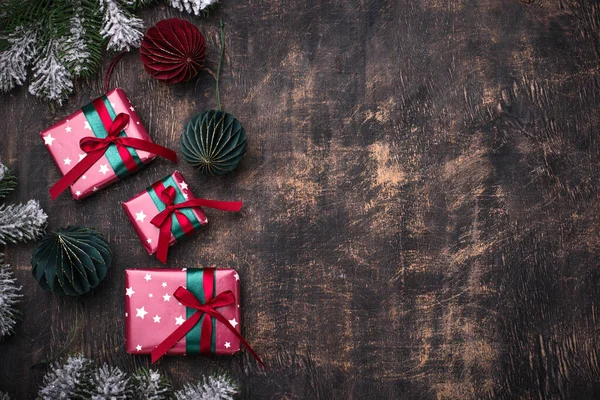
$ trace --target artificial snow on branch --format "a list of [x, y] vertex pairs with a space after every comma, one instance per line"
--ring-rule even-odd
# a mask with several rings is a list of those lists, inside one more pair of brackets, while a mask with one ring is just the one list
[[207, 8], [217, 2], [217, 0], [168, 0], [169, 5], [181, 11], [185, 11], [197, 15], [204, 13]]
[[53, 364], [50, 371], [44, 375], [43, 385], [39, 392], [39, 398], [44, 400], [67, 399], [77, 398], [81, 390], [81, 386], [87, 385], [90, 379], [92, 371], [92, 361], [81, 355], [69, 356], [64, 366], [57, 363]]
[[173, 393], [170, 383], [157, 371], [151, 370], [141, 370], [130, 376], [118, 368], [105, 364], [101, 367], [96, 367], [93, 361], [81, 355], [68, 356], [64, 365], [54, 363], [43, 379], [43, 385], [39, 391], [38, 397], [43, 400], [66, 399], [117, 400], [124, 399], [147, 400], [232, 400], [234, 395], [238, 393], [238, 388], [233, 379], [221, 373], [202, 378], [200, 382], [194, 385], [188, 384], [180, 391]]
[[134, 374], [132, 377], [132, 385], [135, 389], [133, 398], [136, 400], [160, 400], [172, 398], [172, 390], [170, 384], [158, 371], [143, 369]]
[[195, 385], [190, 384], [186, 384], [183, 389], [175, 393], [176, 400], [233, 400], [233, 396], [237, 393], [238, 389], [236, 384], [231, 378], [224, 374], [220, 374], [211, 376], [205, 377]]
[[89, 71], [89, 65], [90, 55], [87, 44], [85, 39], [86, 31], [84, 26], [85, 20], [82, 14], [83, 11], [81, 7], [77, 7], [73, 16], [70, 21], [70, 27], [69, 31], [70, 35], [64, 38], [62, 47], [63, 53], [63, 57], [62, 58], [65, 64], [74, 76], [79, 76]]
[[122, 371], [117, 367], [108, 366], [106, 363], [104, 365], [93, 372], [89, 384], [89, 388], [84, 391], [85, 395], [82, 397], [94, 400], [124, 400], [131, 399], [133, 393], [129, 383], [130, 378]]
[[0, 245], [4, 245], [8, 243], [15, 243], [23, 241], [36, 239], [44, 233], [47, 217], [46, 213], [42, 210], [37, 200], [31, 200], [24, 204], [0, 205]]
[[132, 15], [119, 5], [119, 0], [99, 0], [100, 10], [104, 12], [104, 23], [100, 32], [103, 37], [108, 39], [107, 49], [122, 51], [129, 51], [131, 47], [136, 48], [140, 46], [143, 35], [143, 20]]
[[4, 264], [3, 254], [0, 254], [0, 338], [10, 334], [13, 332], [18, 313], [16, 306], [22, 296], [20, 292], [22, 288], [21, 286], [17, 286], [13, 272], [9, 265]]
[[35, 45], [37, 36], [34, 31], [28, 30], [19, 25], [14, 32], [10, 33], [6, 39], [9, 45], [8, 49], [0, 53], [0, 90], [5, 91], [9, 91], [17, 85], [23, 85], [27, 76], [27, 67], [35, 56], [37, 50]]
[[72, 77], [63, 60], [59, 59], [60, 41], [50, 41], [43, 52], [37, 57], [32, 69], [33, 73], [33, 78], [28, 91], [33, 95], [55, 101], [60, 105], [68, 93], [72, 92], [73, 86]]

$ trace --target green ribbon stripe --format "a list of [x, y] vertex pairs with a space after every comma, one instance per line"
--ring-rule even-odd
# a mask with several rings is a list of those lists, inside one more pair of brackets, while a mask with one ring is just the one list
[[[105, 138], [109, 135], [92, 102], [82, 107], [82, 112], [87, 120], [94, 135], [99, 138]], [[105, 154], [104, 154], [108, 160], [111, 167], [117, 176], [121, 179], [129, 175], [129, 171], [123, 162], [115, 145], [112, 144], [107, 147]], [[110, 102], [106, 96], [102, 96], [103, 101], [112, 120], [116, 119], [116, 114]], [[134, 149], [127, 147], [128, 150], [139, 167], [143, 165], [143, 164], [137, 153]], [[125, 130], [118, 135], [122, 137], [126, 135]]]
[[[186, 335], [186, 354], [200, 354], [200, 343], [202, 324], [204, 318], [211, 318], [212, 326], [211, 349], [211, 353], [216, 353], [216, 319], [212, 318], [206, 314], [204, 314], [199, 321]], [[187, 269], [186, 274], [186, 289], [196, 296], [202, 304], [206, 304], [206, 297], [204, 291], [203, 278], [204, 280], [204, 269], [199, 269]], [[189, 319], [197, 310], [192, 308], [186, 307], [186, 318]], [[216, 296], [216, 279], [213, 279], [213, 296]]]
[[[105, 105], [112, 120], [113, 120], [113, 122], [117, 115], [112, 106], [106, 95], [105, 94], [102, 98]], [[126, 147], [128, 151], [129, 152], [136, 163], [138, 167], [138, 168], [143, 166], [143, 163], [140, 158], [135, 149], [130, 147]], [[124, 130], [118, 135], [122, 137], [123, 137], [127, 136], [125, 131]]]
[[[172, 176], [169, 176], [161, 181], [164, 187], [172, 186], [175, 188], [176, 192], [174, 203], [176, 204], [181, 203], [186, 201], [178, 186]], [[172, 221], [171, 231], [175, 237], [178, 242], [186, 236], [174, 213], [171, 217]], [[201, 226], [200, 222], [191, 208], [186, 208], [182, 209], [179, 209], [190, 221], [195, 230], [199, 230]], [[147, 188], [147, 190], [159, 212], [162, 212], [166, 207], [152, 186], [151, 186]]]

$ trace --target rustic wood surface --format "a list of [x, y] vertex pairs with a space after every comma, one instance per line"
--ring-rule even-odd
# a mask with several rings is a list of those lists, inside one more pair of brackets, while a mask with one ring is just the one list
[[[600, 124], [600, 7], [594, 0], [414, 1], [373, 0], [299, 1], [223, 1], [209, 19], [190, 17], [160, 5], [140, 13], [148, 25], [173, 15], [193, 21], [205, 34], [209, 45], [208, 68], [215, 70], [218, 53], [218, 18], [226, 22], [226, 49], [221, 94], [224, 108], [243, 122], [248, 133], [249, 151], [238, 170], [223, 178], [199, 176], [182, 160], [177, 167], [201, 197], [245, 200], [241, 216], [207, 211], [212, 224], [193, 238], [170, 249], [170, 267], [212, 266], [237, 268], [243, 283], [243, 322], [245, 335], [272, 368], [264, 374], [245, 353], [231, 358], [170, 357], [157, 364], [178, 386], [218, 367], [231, 372], [241, 381], [243, 398], [272, 399], [405, 398], [434, 399], [515, 398], [600, 398], [600, 271], [599, 130]], [[146, 254], [119, 204], [175, 168], [159, 159], [141, 172], [79, 203], [64, 195], [52, 202], [46, 190], [60, 175], [37, 134], [102, 93], [101, 72], [97, 78], [77, 82], [75, 95], [61, 107], [52, 108], [19, 89], [1, 97], [0, 159], [16, 171], [21, 182], [10, 202], [38, 198], [49, 215], [49, 230], [75, 223], [95, 227], [107, 236], [114, 251], [114, 262], [107, 279], [91, 294], [78, 299], [57, 297], [40, 289], [30, 274], [30, 257], [35, 244], [9, 246], [5, 251], [25, 291], [17, 333], [0, 344], [0, 387], [19, 399], [34, 398], [47, 367], [36, 365], [65, 348], [130, 370], [149, 365], [149, 357], [127, 355], [124, 348], [124, 268], [159, 268], [160, 262]], [[189, 84], [166, 86], [147, 76], [135, 52], [120, 60], [112, 82], [125, 90], [156, 141], [177, 149], [183, 124], [196, 113], [214, 106], [214, 79], [207, 73]], [[104, 56], [103, 72], [112, 56]]]

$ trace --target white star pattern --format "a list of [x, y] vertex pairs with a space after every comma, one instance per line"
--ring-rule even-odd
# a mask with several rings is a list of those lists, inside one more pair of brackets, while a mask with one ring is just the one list
[[144, 222], [144, 220], [146, 217], [142, 209], [139, 213], [135, 213], [136, 215], [136, 221], [139, 221]]
[[99, 172], [104, 174], [105, 176], [108, 171], [109, 173], [109, 170], [107, 164], [104, 164], [100, 166]]
[[[181, 267], [170, 271], [147, 269], [127, 271], [126, 295], [125, 312], [131, 314], [122, 321], [127, 323], [129, 331], [126, 345], [129, 351], [134, 354], [150, 353], [158, 344], [148, 339], [148, 333], [153, 332], [154, 335], [169, 335], [174, 330], [187, 325], [186, 309], [185, 305], [178, 305], [178, 299], [171, 293], [178, 287], [186, 287], [185, 271]], [[217, 354], [227, 354], [231, 353], [239, 348], [237, 339], [225, 330], [219, 328], [216, 339], [216, 348]], [[216, 272], [217, 288], [217, 293], [234, 288], [239, 283], [233, 279], [237, 271], [229, 269]], [[237, 302], [225, 307], [220, 311], [231, 328], [239, 332], [241, 328], [240, 314]], [[138, 343], [142, 350], [135, 350]], [[169, 304], [161, 303], [161, 298]], [[130, 211], [135, 215], [135, 209]], [[191, 266], [187, 271], [192, 271]]]
[[132, 111], [136, 111], [135, 110], [133, 106], [130, 106], [130, 110]]
[[140, 318], [144, 319], [144, 317], [147, 313], [147, 311], [145, 311], [144, 306], [141, 308], [136, 308], [136, 313], [137, 311], [136, 317], [140, 317]]
[[138, 125], [141, 123], [138, 121], [135, 123]]
[[71, 132], [71, 129], [73, 129], [69, 126], [68, 125], [65, 129], [65, 130], [67, 133]]
[[147, 238], [147, 243], [151, 244], [152, 243], [152, 239], [151, 238]]
[[184, 200], [185, 198], [187, 201], [188, 197], [188, 194], [187, 193], [183, 193]]
[[50, 135], [52, 134], [48, 134], [48, 135], [44, 137], [45, 146], [46, 145], [52, 146], [53, 141], [55, 140], [57, 140]]
[[84, 129], [91, 130], [91, 128], [88, 121], [85, 121], [84, 124]]
[[67, 157], [67, 158], [63, 160], [65, 165], [70, 165], [72, 160], [71, 159]]
[[114, 102], [110, 102], [110, 103], [113, 108], [117, 106], [116, 105]]
[[80, 161], [84, 158], [85, 158], [87, 154], [83, 153], [84, 154], [79, 154], [79, 161]]
[[239, 278], [240, 279], [238, 274], [237, 271], [234, 275], [234, 276], [237, 282], [238, 280], [239, 282]]
[[138, 344], [136, 347], [137, 352], [138, 351], [141, 351], [142, 350], [142, 346]]
[[188, 188], [188, 184], [184, 181], [183, 180], [180, 184], [182, 190], [187, 190]]
[[76, 191], [75, 195], [78, 197], [82, 194], [81, 193], [80, 191]]
[[126, 311], [125, 316], [126, 317], [128, 317], [128, 313]]
[[187, 271], [187, 268], [182, 268], [182, 271]]
[[83, 175], [82, 178], [84, 181], [86, 179], [86, 175]]
[[95, 192], [99, 189], [97, 187], [93, 187], [92, 191]]

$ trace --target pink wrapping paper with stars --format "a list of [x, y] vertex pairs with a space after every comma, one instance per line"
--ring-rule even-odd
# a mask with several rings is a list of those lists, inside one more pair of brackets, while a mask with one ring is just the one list
[[[127, 137], [139, 139], [152, 143], [151, 139], [126, 95], [122, 89], [114, 89], [104, 96], [85, 106], [65, 119], [40, 133], [46, 147], [49, 151], [62, 174], [65, 175], [79, 163], [87, 154], [80, 146], [80, 142], [83, 138], [106, 135], [102, 121], [93, 105], [100, 105], [105, 115], [113, 120], [120, 113], [129, 115], [128, 123], [124, 131]], [[125, 166], [114, 145], [86, 171], [74, 181], [70, 187], [73, 199], [81, 199], [88, 196], [105, 187], [152, 161], [157, 156], [146, 151], [133, 149], [128, 149], [131, 156], [133, 167]]]
[[[159, 198], [158, 193], [166, 187], [173, 186], [176, 191], [175, 201], [180, 203], [195, 198], [179, 170], [174, 173], [155, 183], [142, 192], [127, 201], [122, 203], [124, 209], [144, 247], [149, 254], [154, 254], [158, 247], [160, 229], [150, 221], [166, 207]], [[190, 208], [183, 211], [195, 230], [208, 223], [207, 218], [200, 208]], [[184, 231], [177, 219], [173, 218], [172, 234], [169, 241], [170, 246], [190, 233]]]
[[240, 319], [240, 294], [239, 275], [233, 269], [182, 269], [126, 269], [125, 308], [126, 334], [126, 349], [129, 354], [150, 354], [160, 346], [165, 346], [166, 340], [176, 330], [185, 327], [186, 321], [199, 312], [195, 309], [181, 304], [176, 297], [178, 292], [185, 290], [189, 295], [193, 295], [202, 304], [209, 304], [211, 300], [217, 299], [227, 294], [229, 297], [228, 305], [213, 307], [229, 324], [230, 328], [215, 318], [205, 313], [201, 313], [201, 318], [174, 344], [167, 345], [165, 354], [170, 355], [198, 354], [207, 355], [213, 354], [230, 355], [240, 350], [240, 339], [229, 329], [234, 329], [241, 334]]

